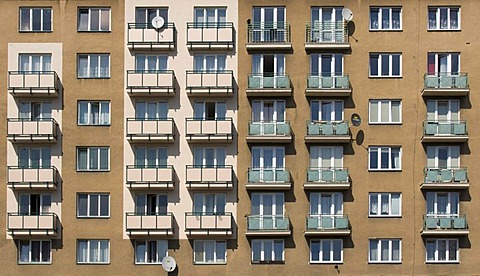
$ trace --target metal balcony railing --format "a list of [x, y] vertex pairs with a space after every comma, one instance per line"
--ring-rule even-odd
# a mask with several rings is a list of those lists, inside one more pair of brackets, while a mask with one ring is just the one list
[[231, 136], [232, 134], [233, 118], [226, 117], [221, 119], [209, 120], [193, 118], [186, 118], [186, 136], [205, 135], [220, 135]]
[[127, 136], [132, 136], [139, 135], [146, 136], [144, 135], [159, 136], [167, 136], [173, 139], [174, 131], [174, 122], [173, 118], [127, 118], [127, 123], [126, 128]]
[[215, 90], [220, 90], [218, 89], [226, 90], [227, 93], [233, 93], [233, 87], [234, 79], [232, 70], [190, 70], [186, 72], [186, 83], [187, 89], [190, 93], [194, 93], [193, 89], [194, 90], [202, 89]]
[[191, 47], [198, 44], [203, 45], [207, 47], [212, 47], [216, 45], [224, 45], [228, 48], [233, 47], [234, 43], [234, 26], [233, 22], [187, 22], [187, 45]]
[[15, 231], [43, 231], [47, 234], [51, 231], [56, 232], [57, 228], [58, 216], [54, 213], [47, 212], [43, 213], [34, 214], [12, 213], [8, 213], [7, 229], [13, 233], [11, 234], [15, 234]]
[[27, 118], [7, 118], [7, 136], [12, 138], [14, 140], [19, 138], [23, 138], [28, 137], [32, 140], [39, 138], [44, 138], [50, 140], [57, 140], [58, 136], [57, 134], [58, 124], [55, 119], [51, 118], [39, 118], [35, 119]]
[[306, 43], [348, 43], [348, 26], [346, 22], [342, 21], [335, 22], [313, 22], [307, 23], [306, 28]]
[[247, 25], [248, 35], [247, 39], [248, 43], [260, 43], [258, 44], [266, 43], [291, 43], [290, 30], [290, 26], [288, 22], [255, 22]]
[[127, 90], [131, 91], [141, 89], [154, 91], [159, 89], [163, 89], [173, 93], [175, 84], [175, 75], [173, 70], [127, 70], [127, 78], [126, 83]]
[[188, 231], [192, 230], [211, 231], [220, 230], [231, 231], [232, 227], [232, 223], [233, 215], [231, 212], [218, 213], [208, 212], [185, 212], [185, 229]]
[[186, 181], [189, 186], [196, 183], [202, 183], [215, 184], [220, 183], [225, 184], [226, 187], [233, 183], [233, 165], [186, 165]]
[[146, 213], [142, 213], [130, 212], [126, 214], [126, 231], [139, 230], [164, 230], [168, 233], [173, 233], [173, 223], [174, 217], [173, 213], [169, 212], [161, 213], [162, 212]]
[[175, 24], [169, 22], [160, 29], [154, 29], [151, 23], [128, 23], [127, 41], [129, 45], [134, 48], [137, 46], [148, 46], [151, 48], [156, 48], [157, 45], [165, 45], [169, 49], [173, 49], [176, 44], [176, 31]]
[[45, 93], [49, 95], [58, 93], [60, 86], [60, 79], [55, 71], [8, 71], [8, 90], [12, 93], [17, 93], [41, 94]]

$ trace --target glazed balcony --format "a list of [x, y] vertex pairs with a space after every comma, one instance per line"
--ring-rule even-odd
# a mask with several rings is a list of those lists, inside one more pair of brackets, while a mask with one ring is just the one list
[[34, 96], [35, 97], [58, 97], [61, 84], [59, 77], [55, 71], [8, 71], [8, 90], [12, 95], [22, 97]]
[[126, 169], [126, 182], [128, 188], [132, 190], [169, 190], [174, 189], [174, 170], [173, 166], [169, 165], [161, 166], [154, 166], [146, 165], [142, 166], [136, 165], [129, 165]]
[[187, 45], [189, 50], [222, 50], [222, 51], [234, 49], [235, 43], [235, 35], [234, 26], [233, 22], [188, 22], [187, 25]]
[[468, 73], [444, 73], [432, 74], [428, 73], [424, 75], [424, 88], [422, 91], [422, 96], [463, 96], [468, 95], [470, 91], [468, 77]]
[[348, 121], [307, 121], [307, 134], [305, 138], [305, 143], [349, 143], [351, 140], [351, 138]]
[[210, 213], [188, 212], [185, 215], [185, 231], [187, 235], [192, 236], [228, 236], [232, 235], [233, 231], [233, 217], [232, 213], [224, 213], [220, 214]]
[[247, 30], [248, 34], [246, 47], [248, 51], [291, 51], [292, 49], [290, 26], [287, 22], [255, 22], [247, 25]]
[[127, 70], [126, 89], [127, 93], [131, 96], [150, 96], [154, 97], [173, 96], [175, 95], [175, 80], [176, 78], [173, 70]]
[[58, 171], [55, 166], [47, 167], [36, 167], [38, 168], [31, 167], [9, 166], [7, 168], [7, 184], [11, 189], [20, 190], [56, 190], [60, 182], [60, 176]]
[[424, 216], [424, 219], [422, 235], [427, 236], [431, 235], [434, 236], [461, 236], [469, 234], [469, 230], [467, 222], [466, 215], [450, 214], [440, 215], [430, 214]]
[[350, 181], [348, 168], [334, 168], [330, 167], [318, 168], [311, 167], [307, 169], [307, 180], [304, 185], [304, 189], [317, 190], [348, 190], [350, 187]]
[[174, 50], [176, 46], [176, 29], [174, 23], [168, 23], [158, 30], [153, 28], [153, 26], [149, 23], [128, 23], [127, 42], [129, 50], [144, 50], [167, 51]]
[[166, 143], [174, 141], [175, 133], [175, 124], [173, 118], [157, 119], [147, 119], [127, 118], [126, 127], [126, 135], [128, 140], [132, 143]]
[[186, 182], [187, 188], [192, 189], [229, 189], [233, 188], [233, 166], [229, 165], [187, 165], [186, 170]]
[[307, 96], [316, 96], [347, 97], [351, 96], [352, 90], [349, 78], [349, 75], [345, 74], [334, 75], [330, 76], [321, 76], [313, 74], [309, 74], [307, 78], [307, 87], [305, 92]]
[[467, 172], [467, 168], [457, 167], [459, 168], [425, 168], [424, 173], [424, 180], [420, 187], [423, 189], [465, 189], [469, 188], [469, 181]]
[[133, 236], [165, 237], [172, 236], [174, 232], [173, 224], [174, 218], [173, 213], [164, 213], [146, 214], [130, 213], [126, 213], [126, 231], [128, 235]]
[[286, 96], [291, 96], [292, 92], [292, 88], [290, 78], [288, 75], [282, 74], [265, 73], [263, 74], [250, 74], [248, 77], [248, 87], [246, 91], [247, 96], [254, 96], [266, 97], [273, 96], [271, 97]]
[[52, 237], [58, 235], [58, 216], [54, 213], [26, 214], [14, 213], [8, 213], [7, 224], [7, 230], [8, 234], [14, 237], [32, 238], [45, 237]]
[[33, 120], [29, 118], [7, 118], [7, 139], [12, 142], [17, 143], [26, 143], [24, 142], [32, 143], [53, 143], [57, 142], [58, 138], [57, 132], [59, 127], [57, 122], [52, 118], [35, 119]]
[[208, 120], [191, 118], [186, 118], [186, 137], [188, 142], [197, 143], [212, 142], [219, 143], [232, 142], [233, 136], [233, 122], [232, 118], [228, 118], [212, 120]]
[[332, 215], [308, 214], [306, 220], [306, 225], [305, 236], [347, 236], [351, 234], [351, 230], [349, 224], [349, 220], [347, 215]]
[[290, 143], [292, 140], [291, 127], [289, 121], [270, 121], [266, 122], [260, 121], [250, 121], [248, 127], [248, 135], [246, 138], [247, 142], [252, 143]]
[[232, 96], [234, 89], [234, 78], [232, 70], [209, 70], [203, 71], [194, 70], [190, 71], [186, 71], [186, 90], [188, 95], [193, 97], [196, 96]]
[[247, 220], [247, 227], [246, 236], [264, 236], [266, 237], [271, 236], [273, 237], [278, 236], [291, 236], [291, 231], [289, 217], [284, 215], [248, 215]]
[[290, 171], [284, 168], [249, 168], [248, 173], [248, 182], [246, 185], [246, 189], [253, 190], [291, 190], [291, 182]]
[[466, 121], [424, 121], [423, 126], [423, 131], [422, 142], [431, 143], [439, 142], [440, 143], [452, 143], [459, 142], [463, 143], [468, 141], [468, 135], [467, 130]]
[[314, 50], [317, 51], [322, 50], [329, 51], [350, 50], [350, 44], [348, 38], [348, 22], [344, 22], [343, 20], [338, 22], [311, 22], [306, 25], [306, 37], [305, 50], [310, 51]]

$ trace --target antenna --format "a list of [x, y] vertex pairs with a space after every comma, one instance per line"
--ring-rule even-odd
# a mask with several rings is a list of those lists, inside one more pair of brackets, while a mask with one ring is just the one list
[[158, 29], [159, 29], [163, 27], [165, 22], [163, 18], [159, 16], [155, 16], [152, 20], [151, 23], [153, 27], [153, 28]]
[[175, 270], [176, 266], [176, 262], [174, 258], [170, 256], [167, 256], [162, 259], [162, 268], [167, 272], [171, 272]]
[[353, 12], [349, 9], [347, 8], [343, 8], [342, 12], [342, 16], [345, 21], [351, 21], [353, 18]]

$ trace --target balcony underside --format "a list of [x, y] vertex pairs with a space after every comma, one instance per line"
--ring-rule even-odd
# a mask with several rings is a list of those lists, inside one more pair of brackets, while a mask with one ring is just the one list
[[162, 135], [156, 134], [127, 134], [127, 138], [130, 143], [170, 143], [174, 142], [174, 135], [166, 134]]
[[291, 135], [250, 135], [246, 137], [246, 141], [249, 143], [289, 143], [293, 140]]
[[465, 96], [469, 94], [470, 90], [469, 88], [424, 88], [422, 91], [422, 96]]
[[463, 143], [468, 141], [468, 135], [436, 135], [432, 136], [424, 136], [421, 138], [421, 142], [426, 143]]
[[351, 96], [352, 92], [352, 89], [332, 89], [312, 88], [307, 88], [305, 91], [306, 96], [317, 96], [336, 97], [347, 97]]
[[127, 180], [126, 186], [131, 190], [173, 190], [174, 188], [174, 183], [172, 182], [128, 182]]
[[232, 229], [185, 229], [185, 232], [187, 236], [196, 237], [220, 237], [231, 236], [233, 233]]
[[468, 189], [469, 187], [469, 182], [439, 182], [427, 183], [425, 182], [421, 184], [420, 188], [426, 190], [431, 189], [435, 190], [440, 189], [459, 190]]
[[57, 190], [57, 183], [55, 182], [8, 182], [7, 185], [10, 188], [16, 190]]
[[126, 229], [126, 231], [129, 236], [142, 237], [163, 237], [165, 238], [173, 236], [174, 232], [173, 229]]
[[469, 234], [469, 230], [467, 229], [460, 229], [456, 230], [452, 229], [433, 229], [431, 230], [423, 230], [421, 233], [422, 236], [464, 236]]
[[290, 236], [291, 234], [291, 230], [247, 230], [246, 232], [246, 236], [253, 237], [281, 237]]
[[328, 43], [329, 42], [323, 43], [318, 43], [312, 42], [314, 43], [307, 43], [309, 42], [305, 43], [305, 50], [308, 51], [347, 51], [351, 49], [351, 47], [350, 43], [346, 42], [347, 43], [338, 43], [334, 42]]
[[188, 189], [199, 189], [203, 190], [208, 189], [232, 189], [233, 187], [233, 182], [221, 181], [213, 182], [215, 181], [205, 182], [192, 182], [187, 180], [186, 184]]
[[309, 229], [305, 231], [305, 236], [348, 236], [351, 234], [351, 230], [330, 229], [324, 229], [326, 230], [318, 229]]
[[247, 51], [292, 51], [292, 43], [284, 43], [278, 42], [270, 43], [266, 42], [264, 43], [247, 43], [246, 46]]
[[305, 142], [308, 143], [348, 143], [352, 140], [350, 135], [338, 135], [334, 136], [318, 135], [307, 135], [309, 136], [305, 136]]
[[187, 46], [189, 50], [209, 50], [216, 51], [214, 50], [222, 51], [226, 51], [233, 50], [234, 48], [234, 42], [232, 41], [226, 41], [224, 42], [187, 42]]
[[26, 97], [58, 97], [58, 88], [52, 87], [37, 88], [33, 87], [29, 88], [14, 88], [10, 87], [9, 89], [8, 87], [8, 92], [12, 94], [13, 96]]
[[166, 97], [171, 97], [175, 95], [175, 88], [173, 87], [151, 87], [141, 86], [137, 87], [131, 86], [126, 88], [127, 93], [131, 96], [139, 96]]
[[351, 187], [349, 182], [327, 182], [329, 183], [321, 182], [307, 182], [305, 183], [304, 184], [304, 189], [307, 190], [347, 190]]
[[7, 136], [7, 139], [13, 143], [56, 143], [57, 141], [57, 137], [53, 135], [38, 135], [34, 134], [28, 135], [19, 135], [11, 134]]
[[264, 183], [247, 183], [245, 186], [247, 190], [290, 190], [292, 185], [289, 181], [288, 183], [282, 182], [277, 183], [273, 182], [266, 182]]
[[191, 143], [199, 143], [212, 142], [225, 143], [229, 143], [233, 141], [233, 138], [231, 134], [213, 134], [209, 135], [193, 134], [187, 134], [187, 141]]
[[194, 97], [198, 96], [200, 97], [209, 96], [218, 97], [223, 96], [221, 97], [228, 96], [233, 96], [233, 87], [187, 87], [186, 89], [188, 97], [189, 96]]
[[136, 50], [153, 50], [170, 51], [175, 49], [175, 43], [171, 41], [172, 42], [128, 42], [128, 48], [133, 51]]
[[30, 237], [34, 238], [45, 237], [56, 237], [58, 233], [57, 233], [56, 229], [8, 229], [8, 234], [15, 237]]
[[292, 95], [292, 89], [290, 88], [272, 88], [268, 89], [262, 88], [257, 89], [253, 88], [248, 88], [246, 91], [247, 96], [254, 97], [270, 97], [268, 96], [276, 97], [280, 96], [284, 97], [288, 97]]

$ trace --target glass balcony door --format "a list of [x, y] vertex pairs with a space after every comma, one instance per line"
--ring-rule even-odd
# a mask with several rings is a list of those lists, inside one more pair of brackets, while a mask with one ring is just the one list
[[20, 215], [39, 215], [47, 213], [51, 211], [51, 195], [47, 194], [19, 194], [19, 200], [18, 211]]
[[19, 57], [19, 71], [26, 72], [40, 72], [51, 71], [51, 54], [20, 54]]
[[310, 167], [315, 168], [341, 168], [343, 165], [343, 147], [322, 147], [312, 146], [310, 149]]
[[253, 42], [285, 42], [285, 28], [286, 16], [284, 7], [254, 7], [253, 10], [253, 30], [252, 38]]
[[226, 118], [226, 102], [195, 102], [194, 105], [194, 119], [197, 120], [225, 120]]
[[202, 168], [203, 167], [207, 168], [224, 167], [226, 158], [226, 148], [205, 148], [199, 147], [194, 149], [194, 167]]
[[147, 72], [155, 73], [158, 71], [164, 71], [168, 69], [168, 56], [162, 55], [135, 55], [135, 70], [138, 72], [142, 72], [149, 73]]
[[51, 102], [20, 102], [19, 109], [19, 117], [23, 119], [38, 120], [51, 118], [51, 110], [52, 110], [51, 106]]
[[36, 148], [20, 147], [19, 150], [19, 155], [18, 166], [22, 168], [50, 168], [51, 164], [51, 148]]
[[430, 168], [446, 169], [457, 168], [460, 166], [460, 146], [427, 146], [427, 167]]
[[343, 75], [343, 54], [311, 54], [311, 66], [310, 71], [312, 76], [320, 76], [324, 77], [339, 76]]
[[168, 155], [167, 148], [160, 148], [137, 147], [135, 150], [135, 166], [139, 168], [157, 168], [159, 167], [166, 168], [167, 164]]
[[311, 101], [311, 121], [323, 121], [327, 122], [338, 121], [343, 121], [343, 101], [338, 101], [328, 100], [326, 101]]
[[337, 35], [343, 35], [344, 32], [343, 27], [343, 19], [342, 15], [343, 7], [315, 7], [311, 9], [312, 37], [312, 41], [319, 42], [334, 42]]
[[432, 216], [436, 217], [437, 216], [441, 217], [444, 216], [448, 217], [453, 216], [459, 216], [459, 192], [427, 192], [426, 196], [427, 198], [427, 216]]
[[427, 121], [442, 121], [444, 122], [457, 121], [460, 119], [460, 104], [458, 100], [428, 100], [427, 103]]
[[194, 200], [193, 213], [201, 215], [201, 214], [212, 215], [221, 215], [225, 214], [226, 198], [225, 194], [194, 194]]
[[167, 215], [167, 208], [168, 204], [167, 195], [163, 194], [136, 194], [135, 201], [135, 215]]
[[135, 115], [136, 119], [141, 120], [145, 120], [145, 119], [149, 120], [158, 119], [167, 119], [168, 115], [168, 103], [166, 102], [143, 101], [137, 101], [135, 105]]
[[452, 74], [453, 75], [458, 75], [460, 71], [460, 54], [456, 53], [428, 53], [428, 75], [436, 75], [443, 76]]
[[252, 199], [251, 212], [250, 227], [256, 229], [276, 229], [277, 221], [284, 220], [284, 193], [252, 193]]

